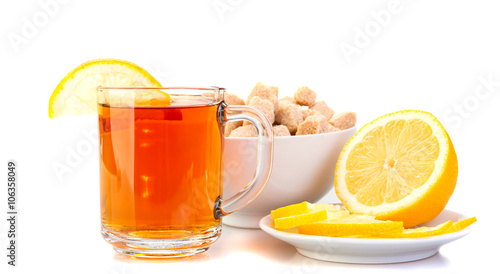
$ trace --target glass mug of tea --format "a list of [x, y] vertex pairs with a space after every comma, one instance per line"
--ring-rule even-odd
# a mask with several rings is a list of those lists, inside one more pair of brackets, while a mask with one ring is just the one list
[[[150, 257], [177, 257], [188, 256], [203, 252], [218, 238], [221, 232], [221, 217], [236, 211], [251, 202], [264, 188], [271, 174], [273, 145], [272, 125], [262, 112], [249, 106], [226, 105], [224, 101], [224, 89], [217, 87], [170, 87], [154, 88], [132, 87], [99, 87], [97, 93], [100, 140], [100, 174], [101, 232], [105, 240], [111, 244], [117, 252], [128, 255]], [[221, 129], [227, 121], [248, 120], [258, 129], [258, 162], [254, 177], [244, 189], [228, 199], [222, 199], [224, 138]]]

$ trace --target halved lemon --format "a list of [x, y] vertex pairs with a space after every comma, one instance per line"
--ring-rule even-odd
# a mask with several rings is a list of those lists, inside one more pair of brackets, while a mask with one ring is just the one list
[[411, 227], [432, 220], [443, 210], [454, 190], [458, 174], [458, 166], [457, 157], [452, 143], [446, 131], [438, 120], [431, 113], [415, 110], [406, 110], [388, 114], [378, 118], [362, 127], [345, 145], [338, 159], [335, 174], [335, 189], [338, 197], [350, 212], [375, 216], [379, 219], [386, 220], [402, 221], [405, 227]]
[[[146, 71], [140, 67], [128, 61], [113, 59], [98, 59], [86, 62], [76, 68], [66, 75], [53, 92], [49, 101], [49, 118], [54, 118], [64, 116], [69, 116], [89, 114], [95, 114], [97, 108], [96, 89], [98, 86], [115, 87], [159, 87], [162, 85]], [[168, 94], [160, 96], [156, 95], [155, 99], [169, 100]], [[155, 92], [160, 95], [161, 91]]]

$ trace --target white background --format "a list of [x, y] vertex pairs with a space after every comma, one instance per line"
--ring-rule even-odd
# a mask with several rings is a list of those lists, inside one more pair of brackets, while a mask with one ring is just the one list
[[[166, 273], [170, 271], [251, 272], [273, 271], [277, 273], [396, 272], [403, 270], [438, 273], [462, 273], [479, 269], [498, 270], [499, 244], [498, 219], [500, 132], [500, 21], [498, 1], [432, 1], [428, 0], [326, 1], [260, 1], [238, 0], [172, 1], [1, 1], [0, 8], [0, 37], [1, 121], [0, 148], [2, 169], [5, 175], [7, 159], [15, 159], [19, 166], [19, 224], [18, 268], [7, 267], [6, 259], [7, 227], [2, 216], [0, 231], [0, 273], [34, 273], [38, 271], [57, 273]], [[291, 95], [298, 85], [309, 85], [337, 111], [351, 110], [358, 112], [359, 126], [383, 114], [404, 109], [422, 109], [437, 115], [450, 134], [458, 154], [460, 171], [456, 189], [446, 208], [477, 217], [478, 221], [471, 235], [442, 247], [440, 253], [428, 259], [410, 263], [379, 265], [358, 265], [322, 262], [302, 257], [294, 248], [259, 231], [225, 227], [221, 239], [203, 256], [194, 261], [147, 263], [117, 256], [99, 234], [99, 216], [97, 147], [84, 135], [96, 128], [96, 116], [90, 116], [49, 120], [47, 113], [49, 97], [58, 83], [69, 71], [83, 62], [94, 58], [118, 58], [131, 61], [147, 69], [164, 85], [218, 85], [242, 96], [246, 95], [257, 81], [279, 86], [281, 96]], [[68, 164], [68, 155], [82, 144], [93, 145], [72, 164], [71, 171], [58, 176], [53, 168], [54, 163]], [[0, 189], [1, 217], [6, 211], [6, 183]], [[334, 201], [334, 192], [325, 196], [324, 201]]]

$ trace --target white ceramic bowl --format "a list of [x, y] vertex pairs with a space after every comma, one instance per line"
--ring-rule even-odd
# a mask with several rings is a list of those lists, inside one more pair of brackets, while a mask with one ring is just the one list
[[[313, 135], [282, 137], [274, 137], [274, 152], [273, 167], [270, 179], [266, 187], [256, 199], [244, 208], [228, 216], [223, 217], [223, 223], [232, 226], [247, 228], [259, 228], [259, 220], [269, 214], [271, 210], [284, 206], [304, 201], [317, 202], [333, 188], [335, 167], [339, 155], [343, 147], [350, 137], [356, 132], [356, 128], [351, 128], [343, 131]], [[225, 142], [224, 163], [224, 198], [230, 197], [246, 186], [253, 176], [256, 166], [257, 138], [226, 138]], [[338, 201], [335, 195], [333, 202]]]

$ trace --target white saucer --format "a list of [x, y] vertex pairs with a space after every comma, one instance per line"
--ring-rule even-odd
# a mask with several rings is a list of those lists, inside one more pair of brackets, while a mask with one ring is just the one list
[[[437, 253], [442, 245], [458, 239], [468, 234], [471, 230], [470, 226], [460, 231], [453, 233], [428, 237], [412, 239], [372, 239], [331, 237], [304, 235], [277, 230], [271, 225], [272, 221], [269, 215], [260, 220], [259, 224], [262, 230], [274, 237], [295, 246], [298, 252], [307, 257], [321, 260], [338, 262], [371, 264], [404, 262], [417, 260], [429, 257]], [[421, 226], [435, 226], [448, 220], [457, 221], [468, 218], [467, 216], [448, 210], [444, 210], [437, 218]]]

